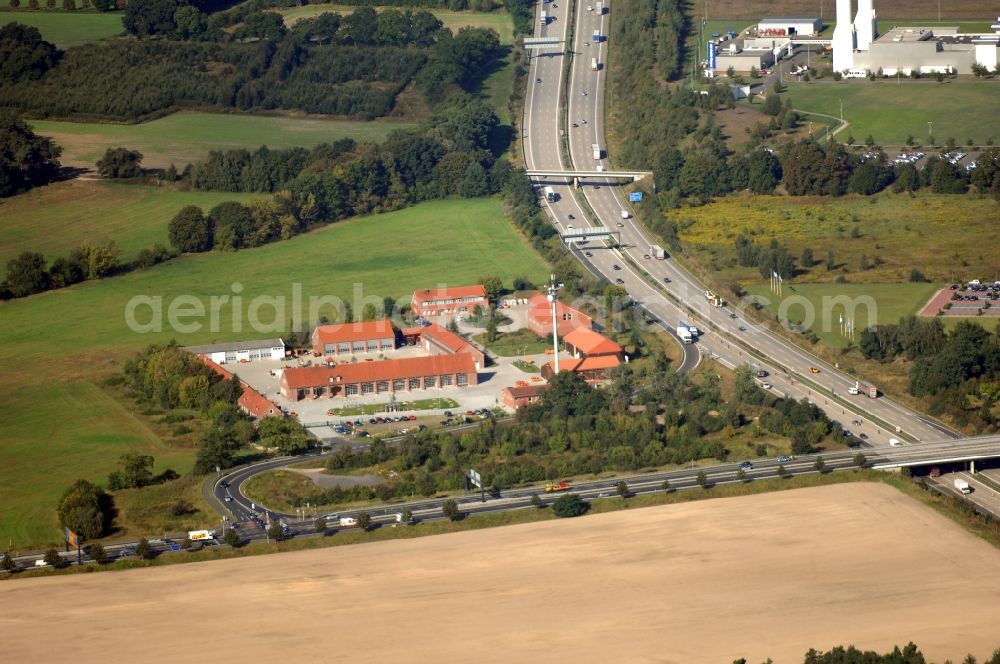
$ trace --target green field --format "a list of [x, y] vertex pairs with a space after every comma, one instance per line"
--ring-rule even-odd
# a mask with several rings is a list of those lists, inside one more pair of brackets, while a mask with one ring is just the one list
[[[159, 468], [168, 466], [182, 474], [191, 470], [192, 456], [190, 447], [174, 448], [158, 441], [141, 422], [93, 384], [116, 370], [125, 357], [150, 343], [176, 338], [182, 344], [281, 335], [253, 331], [246, 322], [240, 332], [229, 326], [233, 308], [222, 312], [223, 330], [181, 334], [165, 325], [163, 331], [144, 334], [131, 331], [124, 320], [124, 307], [136, 295], [163, 296], [165, 324], [169, 302], [179, 295], [192, 295], [205, 302], [212, 295], [232, 295], [234, 282], [242, 283], [243, 313], [255, 295], [286, 296], [290, 316], [292, 283], [301, 283], [303, 296], [340, 295], [349, 301], [356, 283], [365, 295], [408, 298], [415, 287], [470, 283], [482, 274], [496, 274], [509, 284], [516, 275], [541, 282], [549, 269], [504, 217], [497, 199], [431, 201], [403, 211], [344, 221], [296, 238], [245, 251], [186, 256], [152, 269], [0, 304], [0, 338], [4, 346], [0, 372], [5, 378], [0, 395], [0, 505], [0, 542], [14, 539], [17, 546], [55, 541], [58, 535], [54, 506], [61, 491], [80, 476], [103, 482], [120, 452], [138, 446], [157, 458]], [[260, 319], [272, 319], [266, 309]], [[286, 329], [288, 317], [277, 323]]]
[[[505, 12], [484, 12], [454, 11], [434, 8], [414, 7], [387, 7], [375, 6], [375, 10], [393, 9], [417, 11], [422, 10], [429, 10], [448, 28], [455, 32], [464, 27], [471, 27], [492, 29], [498, 33], [502, 44], [513, 44], [513, 29], [510, 15]], [[314, 17], [325, 12], [331, 12], [341, 14], [349, 14], [353, 12], [353, 7], [336, 4], [311, 4], [302, 6], [277, 10], [284, 16], [286, 25], [291, 25], [304, 18]]]
[[142, 124], [100, 124], [35, 120], [30, 122], [37, 133], [53, 138], [64, 150], [61, 160], [64, 165], [92, 168], [107, 148], [123, 146], [139, 151], [144, 155], [143, 166], [164, 168], [173, 162], [179, 170], [186, 164], [204, 157], [209, 151], [242, 148], [253, 150], [263, 145], [273, 148], [306, 147], [347, 137], [380, 143], [392, 130], [413, 127], [412, 123], [389, 121], [352, 121], [310, 117], [268, 116], [191, 112], [180, 112]]
[[[122, 24], [122, 12], [101, 13], [95, 10], [78, 10], [74, 11], [54, 10], [11, 10], [5, 7], [0, 13], [0, 26], [12, 22], [16, 22], [38, 28], [43, 38], [62, 48], [66, 48], [96, 41], [124, 32]], [[21, 3], [26, 6], [27, 2]]]
[[124, 184], [94, 180], [70, 180], [35, 189], [14, 197], [0, 200], [0, 235], [4, 240], [0, 247], [0, 263], [5, 274], [7, 261], [24, 251], [40, 252], [50, 261], [60, 255], [64, 256], [83, 243], [115, 239], [122, 251], [122, 260], [133, 260], [140, 250], [156, 242], [169, 246], [167, 228], [170, 219], [185, 205], [197, 205], [207, 211], [220, 202], [231, 200], [245, 201], [265, 195], [218, 192], [195, 192], [179, 191], [172, 188]]
[[787, 95], [791, 98], [795, 108], [839, 117], [842, 100], [844, 119], [851, 125], [837, 136], [842, 143], [852, 134], [859, 145], [871, 134], [879, 145], [900, 147], [911, 134], [917, 143], [927, 144], [928, 138], [928, 122], [933, 122], [933, 133], [937, 143], [943, 144], [950, 136], [963, 145], [969, 137], [978, 145], [986, 145], [988, 139], [1000, 140], [1000, 130], [995, 121], [1000, 95], [1000, 88], [992, 82], [950, 80], [945, 83], [938, 83], [930, 79], [897, 81], [893, 79], [877, 80], [847, 80], [839, 82], [824, 80], [789, 85]]
[[781, 309], [782, 317], [794, 325], [802, 324], [804, 320], [812, 319], [810, 327], [826, 345], [837, 348], [846, 346], [850, 340], [840, 332], [840, 316], [850, 317], [853, 313], [845, 307], [843, 298], [848, 298], [853, 311], [855, 330], [855, 340], [862, 330], [876, 323], [885, 324], [898, 322], [899, 318], [916, 312], [940, 288], [942, 284], [793, 284], [786, 281], [780, 298], [771, 293], [768, 285], [756, 285], [746, 288], [750, 294], [756, 296], [772, 315], [778, 315]]
[[[913, 197], [886, 192], [872, 197], [846, 196], [841, 198], [731, 195], [697, 208], [682, 209], [673, 214], [677, 220], [682, 244], [721, 285], [735, 281], [760, 282], [758, 268], [737, 266], [734, 240], [742, 231], [763, 246], [778, 238], [798, 260], [806, 247], [812, 249], [816, 265], [794, 278], [796, 282], [832, 282], [841, 274], [850, 283], [907, 282], [912, 268], [917, 266], [930, 280], [940, 282], [994, 277], [1000, 262], [983, 240], [996, 234], [997, 202], [968, 195], [950, 196], [921, 192]], [[834, 252], [834, 271], [827, 271], [825, 266], [828, 249]], [[862, 271], [859, 266], [864, 255], [870, 267]]]

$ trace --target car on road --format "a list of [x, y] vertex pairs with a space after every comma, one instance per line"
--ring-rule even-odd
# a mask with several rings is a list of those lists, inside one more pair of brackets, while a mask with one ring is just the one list
[[809, 369], [810, 372], [814, 374], [818, 374], [821, 372], [820, 369], [812, 365]]
[[572, 123], [571, 127], [572, 126], [574, 128], [578, 128], [579, 125], [576, 123]]
[[542, 79], [540, 78], [536, 78], [536, 83], [541, 83], [542, 81]]
[[601, 188], [600, 185], [595, 185], [597, 184], [593, 185], [593, 189], [599, 189]]
[[862, 440], [866, 440], [868, 439], [868, 435], [862, 432], [862, 433], [859, 434], [859, 436]]
[[761, 383], [761, 388], [765, 390], [770, 390], [772, 389], [772, 385], [768, 382], [765, 382]]
[[743, 470], [750, 470], [754, 467], [751, 461], [747, 460], [748, 461], [744, 461], [739, 464], [739, 468]]
[[616, 226], [620, 228], [625, 226], [624, 225], [624, 224], [620, 222], [616, 223]]
[[793, 460], [793, 457], [789, 455], [783, 455], [778, 457], [777, 461], [780, 463], [785, 463], [789, 462]]
[[575, 215], [571, 214], [569, 214], [567, 215], [569, 220], [575, 220]]
[[232, 497], [227, 495], [225, 498], [225, 502], [232, 502]]
[[644, 259], [648, 260], [652, 258], [651, 257], [649, 254], [645, 254], [644, 257]]
[[852, 425], [855, 426], [861, 426], [862, 422], [860, 420], [856, 419], [854, 420], [852, 420]]
[[665, 283], [671, 283], [669, 277], [663, 277], [664, 284]]
[[586, 251], [585, 254], [586, 257], [591, 257], [593, 256], [592, 252], [588, 251]]
[[936, 467], [934, 467], [930, 470], [929, 475], [931, 478], [935, 478], [940, 477], [942, 473], [941, 472], [940, 468]]
[[746, 328], [742, 325], [738, 327], [738, 330], [741, 332], [745, 332], [746, 330]]
[[620, 285], [625, 283], [623, 279], [621, 278], [616, 278], [616, 283], [620, 284]]
[[735, 312], [731, 312], [729, 317], [732, 319], [737, 319], [737, 315]]
[[619, 271], [621, 270], [621, 266], [617, 264], [613, 264], [613, 268], [615, 271]]

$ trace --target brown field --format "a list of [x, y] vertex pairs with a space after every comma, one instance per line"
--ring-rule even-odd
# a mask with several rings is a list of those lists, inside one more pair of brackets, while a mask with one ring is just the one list
[[6, 662], [52, 661], [60, 653], [71, 653], [75, 662], [107, 662], [109, 653], [141, 650], [144, 661], [172, 661], [180, 653], [213, 653], [227, 661], [350, 662], [526, 662], [552, 658], [576, 662], [724, 662], [744, 655], [751, 661], [800, 662], [806, 650], [846, 643], [882, 651], [914, 639], [931, 661], [960, 660], [968, 651], [983, 659], [1000, 644], [999, 552], [940, 515], [884, 484], [850, 484], [610, 513], [576, 519], [249, 558], [112, 573], [18, 580], [0, 584]]
[[[754, 20], [767, 16], [795, 16], [810, 17], [817, 16], [817, 9], [825, 20], [832, 21], [835, 16], [835, 0], [786, 0], [713, 0], [709, 4], [709, 19], [742, 18]], [[939, 5], [937, 0], [875, 0], [875, 9], [880, 17], [891, 17], [937, 19], [940, 5], [942, 17], [953, 19], [963, 18], [989, 20], [993, 18], [991, 9], [981, 0], [948, 0]], [[698, 16], [704, 15], [705, 3], [694, 2], [691, 11]]]

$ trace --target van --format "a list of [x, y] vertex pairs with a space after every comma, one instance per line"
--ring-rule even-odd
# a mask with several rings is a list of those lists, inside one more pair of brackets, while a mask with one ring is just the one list
[[856, 395], [860, 394], [860, 390], [856, 387], [852, 386], [848, 388], [848, 393], [852, 395]]
[[895, 447], [900, 446], [902, 445], [901, 441], [895, 438], [890, 438], [889, 440], [889, 444], [891, 447]]

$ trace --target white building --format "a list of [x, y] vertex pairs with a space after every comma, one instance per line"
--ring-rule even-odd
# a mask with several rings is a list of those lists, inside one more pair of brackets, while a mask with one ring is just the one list
[[280, 360], [285, 357], [286, 346], [281, 338], [276, 339], [256, 340], [182, 347], [184, 350], [196, 355], [204, 355], [209, 359], [218, 364], [249, 362], [263, 359]]
[[853, 69], [853, 58], [856, 45], [856, 37], [854, 25], [851, 21], [851, 0], [836, 0], [836, 23], [832, 39], [833, 61], [833, 71], [842, 71]]
[[818, 34], [822, 29], [822, 20], [818, 18], [786, 17], [765, 17], [757, 25], [757, 36], [762, 37], [775, 36], [773, 37], [800, 35], [806, 36]]

